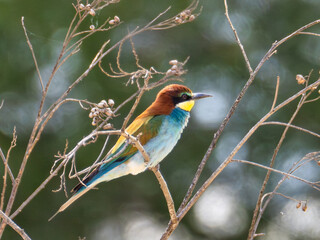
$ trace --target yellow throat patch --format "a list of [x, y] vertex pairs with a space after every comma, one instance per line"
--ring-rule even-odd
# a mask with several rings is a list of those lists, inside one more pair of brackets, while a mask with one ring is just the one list
[[194, 101], [192, 100], [183, 102], [177, 104], [177, 108], [178, 107], [183, 110], [190, 112], [194, 105]]

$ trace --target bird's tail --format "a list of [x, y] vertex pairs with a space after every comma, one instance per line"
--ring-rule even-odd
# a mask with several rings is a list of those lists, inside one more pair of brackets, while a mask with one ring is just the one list
[[59, 213], [63, 211], [67, 208], [75, 201], [91, 189], [96, 185], [99, 183], [94, 183], [96, 184], [90, 184], [90, 185], [86, 187], [84, 185], [84, 188], [79, 191], [74, 195], [66, 202], [62, 205], [56, 213], [50, 218], [49, 219], [48, 221], [50, 221]]
[[90, 190], [99, 183], [102, 181], [96, 178], [98, 174], [101, 173], [100, 168], [98, 167], [87, 177], [81, 182], [74, 187], [71, 192], [75, 193], [74, 194], [69, 200], [62, 205], [59, 209], [48, 221], [50, 221], [59, 213], [63, 211], [67, 208], [75, 201], [83, 195]]
[[74, 194], [69, 200], [62, 205], [59, 209], [48, 221], [50, 221], [59, 213], [63, 211], [67, 208], [75, 201], [79, 198], [98, 184], [104, 181], [108, 181], [114, 178], [114, 177], [110, 179], [102, 178], [103, 174], [104, 175], [114, 168], [121, 164], [125, 159], [126, 158], [118, 158], [116, 161], [108, 163], [96, 168], [94, 171], [81, 182], [72, 189], [72, 191]]

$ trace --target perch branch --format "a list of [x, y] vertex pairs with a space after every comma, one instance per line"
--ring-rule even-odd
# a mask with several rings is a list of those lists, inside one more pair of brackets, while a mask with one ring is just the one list
[[174, 204], [174, 202], [171, 195], [168, 187], [167, 184], [160, 171], [160, 166], [158, 165], [156, 166], [151, 168], [151, 169], [155, 175], [160, 185], [160, 187], [166, 200], [168, 209], [170, 216], [170, 218], [173, 223], [174, 224], [178, 224], [178, 222]]

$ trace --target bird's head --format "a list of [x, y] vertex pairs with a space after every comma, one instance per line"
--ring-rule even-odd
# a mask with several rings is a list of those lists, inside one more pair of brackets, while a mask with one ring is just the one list
[[178, 84], [172, 84], [163, 88], [158, 94], [155, 101], [152, 104], [146, 111], [151, 115], [161, 115], [163, 114], [167, 115], [171, 113], [174, 108], [179, 108], [186, 111], [190, 112], [194, 105], [194, 101], [203, 98], [210, 97], [212, 96], [207, 94], [201, 93], [193, 93], [188, 87]]

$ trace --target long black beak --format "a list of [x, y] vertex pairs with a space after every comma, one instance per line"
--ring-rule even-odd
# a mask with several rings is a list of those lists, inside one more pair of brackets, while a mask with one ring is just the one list
[[212, 95], [201, 93], [193, 93], [192, 96], [192, 100], [196, 100], [209, 97], [212, 97]]

